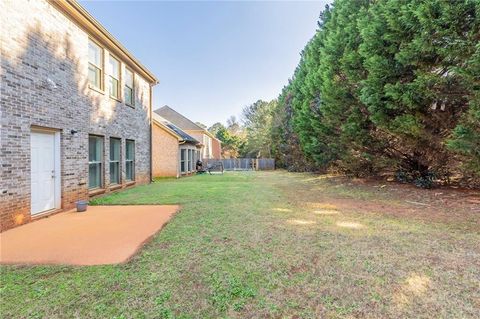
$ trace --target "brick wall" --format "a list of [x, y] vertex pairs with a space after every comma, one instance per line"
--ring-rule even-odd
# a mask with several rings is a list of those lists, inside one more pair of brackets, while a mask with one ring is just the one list
[[[109, 137], [122, 138], [122, 182], [125, 187], [125, 167], [124, 163], [125, 139], [135, 139], [135, 164], [137, 184], [150, 182], [150, 129], [149, 108], [150, 84], [135, 73], [135, 109], [108, 97], [108, 93], [100, 93], [89, 88], [87, 82], [88, 54], [88, 35], [79, 27], [45, 0], [0, 0], [1, 85], [0, 90], [1, 114], [0, 149], [1, 176], [0, 185], [0, 231], [30, 221], [30, 134], [32, 126], [51, 128], [61, 132], [61, 174], [62, 208], [66, 209], [74, 206], [75, 201], [88, 198], [88, 134], [97, 134], [105, 137], [104, 171], [106, 192], [109, 192]], [[122, 62], [122, 74], [126, 67]], [[104, 50], [106, 60], [108, 52]], [[72, 129], [78, 132], [72, 135]]]
[[213, 159], [221, 159], [221, 144], [218, 140], [214, 139], [212, 139], [212, 155]]
[[165, 131], [156, 124], [153, 125], [152, 146], [152, 163], [153, 177], [179, 177], [179, 143], [178, 139]]

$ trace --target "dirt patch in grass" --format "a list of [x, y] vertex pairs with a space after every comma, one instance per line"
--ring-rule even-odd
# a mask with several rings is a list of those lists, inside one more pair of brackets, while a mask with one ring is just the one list
[[[421, 189], [411, 185], [365, 179], [351, 179], [344, 177], [333, 177], [325, 178], [325, 176], [302, 178], [294, 174], [293, 178], [299, 179], [295, 191], [288, 199], [297, 205], [306, 209], [311, 209], [314, 213], [322, 215], [335, 214], [341, 211], [354, 211], [371, 214], [380, 214], [400, 218], [409, 218], [429, 222], [437, 222], [456, 227], [467, 228], [480, 231], [480, 192], [473, 190], [457, 189], [445, 187], [429, 190]], [[290, 194], [290, 182], [278, 185], [286, 194]]]

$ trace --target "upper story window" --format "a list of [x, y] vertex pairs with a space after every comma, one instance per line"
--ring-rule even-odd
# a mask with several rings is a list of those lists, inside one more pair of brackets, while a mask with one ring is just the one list
[[120, 72], [120, 63], [117, 59], [110, 55], [109, 56], [109, 60], [108, 64], [109, 70], [108, 69], [109, 79], [108, 85], [109, 89], [109, 92], [110, 96], [114, 98], [119, 99], [120, 95], [119, 96]]
[[88, 78], [90, 86], [95, 88], [101, 90], [103, 89], [102, 85], [103, 67], [103, 49], [90, 39], [89, 42], [89, 50], [88, 48], [89, 55]]
[[134, 106], [134, 73], [128, 69], [126, 67], [125, 72], [125, 82], [124, 93], [125, 97], [124, 97], [126, 105]]

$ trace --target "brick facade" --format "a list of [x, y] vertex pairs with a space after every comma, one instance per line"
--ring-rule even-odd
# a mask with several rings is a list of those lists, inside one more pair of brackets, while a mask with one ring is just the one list
[[155, 110], [154, 113], [173, 124], [200, 143], [199, 147], [200, 159], [221, 159], [221, 143], [209, 132], [167, 105], [162, 107]]
[[[197, 147], [198, 141], [181, 140], [183, 136], [178, 136], [167, 128], [154, 120], [153, 122], [152, 147], [152, 169], [153, 177], [178, 177], [194, 174], [196, 170], [197, 153], [200, 149], [198, 145]], [[181, 171], [181, 152], [184, 148], [187, 152], [188, 155], [188, 150], [192, 151], [192, 170], [184, 172]], [[188, 158], [186, 164], [188, 167]]]
[[[89, 35], [78, 25], [46, 0], [0, 0], [1, 85], [0, 90], [1, 114], [0, 149], [1, 153], [0, 208], [0, 231], [31, 221], [30, 208], [30, 134], [33, 127], [46, 128], [60, 132], [61, 162], [61, 209], [73, 208], [77, 200], [89, 198], [88, 181], [88, 135], [93, 134], [104, 136], [104, 191], [109, 192], [109, 137], [121, 138], [121, 168], [122, 174], [121, 187], [125, 187], [125, 139], [135, 140], [135, 166], [136, 184], [148, 183], [150, 179], [150, 113], [151, 83], [135, 73], [135, 108], [130, 107], [119, 101], [110, 98], [108, 93], [96, 91], [88, 87], [88, 47]], [[125, 73], [125, 64], [122, 60], [120, 72]], [[103, 51], [106, 62], [108, 57], [108, 48]]]
[[220, 159], [222, 158], [221, 151], [221, 143], [220, 141], [216, 139], [212, 139], [212, 158], [215, 159]]
[[216, 139], [211, 137], [202, 130], [185, 130], [187, 133], [202, 143], [201, 152], [201, 159], [221, 159], [221, 143]]
[[154, 123], [153, 128], [152, 143], [153, 147], [152, 152], [152, 167], [153, 177], [180, 177], [179, 166], [179, 140], [158, 125]]

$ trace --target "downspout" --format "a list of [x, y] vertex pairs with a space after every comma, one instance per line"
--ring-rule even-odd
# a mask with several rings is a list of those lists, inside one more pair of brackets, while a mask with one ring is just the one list
[[153, 86], [154, 85], [150, 84], [149, 100], [149, 104], [150, 128], [150, 176], [150, 183], [153, 182], [153, 106], [152, 108]]

